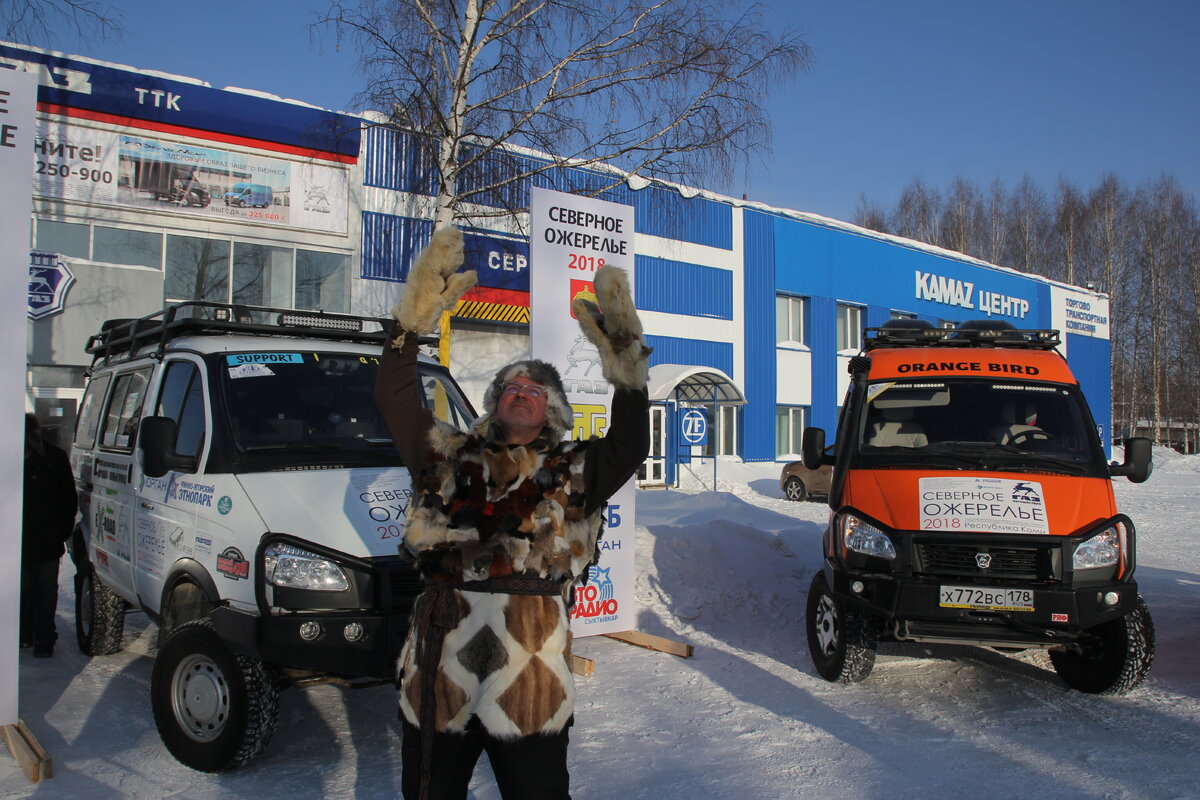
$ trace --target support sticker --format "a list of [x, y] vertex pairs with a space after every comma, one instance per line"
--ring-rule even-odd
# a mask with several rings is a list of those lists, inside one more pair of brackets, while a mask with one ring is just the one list
[[226, 355], [227, 365], [234, 366], [244, 364], [299, 363], [303, 363], [303, 355], [299, 353], [246, 353]]
[[1049, 531], [1042, 487], [1038, 482], [994, 478], [933, 477], [920, 479], [920, 530], [951, 531], [981, 531], [985, 532], [1048, 535]]

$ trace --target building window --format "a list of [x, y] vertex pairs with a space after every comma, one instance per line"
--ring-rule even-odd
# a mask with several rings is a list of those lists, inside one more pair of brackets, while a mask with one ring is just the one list
[[346, 287], [349, 259], [347, 255], [335, 253], [303, 250], [296, 250], [296, 280], [295, 307], [301, 309], [317, 309], [329, 311], [347, 311]]
[[861, 349], [862, 325], [862, 307], [838, 303], [837, 308], [837, 347], [838, 351], [852, 350], [856, 351]]
[[[719, 405], [717, 409], [717, 417], [715, 429], [710, 427], [708, 438], [702, 453], [703, 457], [713, 457], [714, 446], [718, 455], [736, 455], [737, 421], [737, 407], [730, 405]], [[711, 418], [708, 409], [704, 409], [706, 414]]]
[[776, 457], [792, 456], [801, 453], [801, 445], [802, 433], [807, 424], [809, 412], [808, 407], [794, 406], [776, 406]]
[[889, 318], [893, 320], [901, 319], [902, 320], [916, 320], [916, 314], [892, 310], [890, 313]]
[[278, 307], [288, 307], [292, 305], [293, 253], [290, 248], [235, 242], [234, 249], [232, 284], [232, 302], [241, 304]]
[[166, 272], [164, 284], [165, 298], [169, 301], [184, 301], [195, 300], [217, 302], [228, 302], [230, 241], [186, 236], [169, 235], [167, 242]]
[[116, 264], [144, 266], [156, 269], [162, 269], [162, 257], [163, 239], [162, 234], [96, 225], [93, 226], [92, 261]]
[[90, 232], [89, 226], [85, 224], [38, 220], [36, 230], [35, 249], [57, 253], [68, 257], [89, 258]]
[[807, 299], [802, 297], [796, 297], [777, 295], [776, 300], [776, 334], [777, 344], [806, 344], [807, 312]]

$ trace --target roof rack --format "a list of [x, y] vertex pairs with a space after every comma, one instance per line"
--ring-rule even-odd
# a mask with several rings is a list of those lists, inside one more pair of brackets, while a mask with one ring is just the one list
[[112, 319], [104, 322], [99, 333], [89, 337], [84, 351], [93, 356], [93, 365], [100, 361], [111, 361], [122, 355], [130, 357], [143, 347], [155, 345], [154, 356], [161, 356], [168, 342], [185, 335], [235, 334], [308, 338], [376, 344], [384, 344], [391, 319], [360, 316], [347, 314], [200, 301], [188, 301], [169, 305], [160, 311], [135, 319]]
[[1060, 331], [1052, 329], [1019, 329], [1002, 320], [976, 320], [964, 322], [954, 328], [938, 328], [923, 320], [892, 320], [880, 327], [864, 329], [864, 352], [882, 348], [913, 347], [983, 347], [1052, 350], [1061, 344]]

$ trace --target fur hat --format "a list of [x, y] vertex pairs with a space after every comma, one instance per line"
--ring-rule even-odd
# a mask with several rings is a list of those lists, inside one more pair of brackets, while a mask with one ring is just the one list
[[507, 365], [499, 370], [486, 391], [483, 402], [485, 412], [473, 426], [476, 432], [489, 438], [494, 438], [491, 430], [503, 386], [519, 375], [539, 384], [547, 389], [544, 436], [552, 442], [560, 441], [573, 427], [574, 414], [558, 371], [553, 365], [541, 360], [523, 360]]

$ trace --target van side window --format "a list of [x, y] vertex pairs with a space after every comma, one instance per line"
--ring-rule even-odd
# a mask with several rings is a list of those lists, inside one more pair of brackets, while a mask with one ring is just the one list
[[118, 376], [110, 397], [101, 434], [101, 447], [128, 452], [133, 449], [150, 372], [148, 368], [140, 371], [127, 373]]
[[173, 361], [167, 365], [160, 395], [154, 415], [168, 417], [177, 423], [177, 436], [173, 451], [180, 456], [197, 457], [202, 447], [206, 429], [205, 423], [202, 380], [196, 365], [187, 361]]
[[95, 445], [100, 419], [100, 414], [105, 394], [111, 380], [111, 374], [104, 374], [93, 379], [89, 382], [77, 422], [74, 443], [76, 447], [90, 449]]

